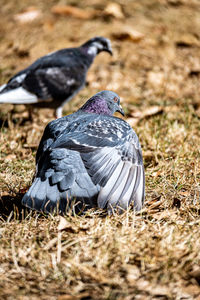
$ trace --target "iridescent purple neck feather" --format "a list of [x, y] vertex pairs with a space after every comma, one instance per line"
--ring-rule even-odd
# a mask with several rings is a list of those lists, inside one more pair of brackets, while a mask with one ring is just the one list
[[84, 111], [84, 112], [100, 114], [113, 116], [113, 111], [109, 109], [108, 104], [106, 100], [98, 96], [94, 96], [82, 106], [80, 110]]

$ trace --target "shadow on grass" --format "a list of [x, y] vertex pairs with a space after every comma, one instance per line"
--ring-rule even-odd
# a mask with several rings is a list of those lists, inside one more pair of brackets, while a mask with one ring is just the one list
[[7, 129], [8, 127], [8, 120], [4, 118], [1, 118], [0, 116], [0, 128], [6, 127]]
[[[41, 212], [36, 211], [28, 208], [21, 204], [21, 201], [25, 193], [20, 192], [14, 195], [5, 195], [0, 197], [0, 219], [7, 221], [14, 220], [12, 219], [21, 221], [25, 219], [28, 215], [31, 216], [44, 217], [48, 218], [49, 214], [49, 213]], [[81, 209], [76, 207], [76, 205], [72, 205], [72, 207], [68, 207], [65, 212], [56, 212], [50, 213], [50, 214], [54, 216], [57, 215], [61, 215], [63, 216], [68, 215], [79, 216], [83, 216], [86, 218], [90, 218], [94, 216], [94, 215], [98, 215], [98, 217], [105, 218], [107, 215], [107, 211], [103, 210], [99, 210], [95, 208], [88, 208], [87, 210], [85, 206], [83, 210], [83, 206], [82, 204]]]
[[31, 210], [25, 207], [21, 204], [22, 196], [23, 198], [24, 193], [19, 193], [15, 195], [9, 195], [1, 196], [0, 201], [0, 218], [6, 220], [10, 219], [9, 220], [14, 218], [19, 220], [23, 220], [27, 215], [30, 211]]
[[10, 122], [14, 125], [25, 126], [23, 125], [32, 124], [30, 123], [34, 120], [30, 119], [30, 117], [14, 118], [5, 117], [4, 115], [4, 117], [0, 116], [0, 129], [4, 127], [5, 128], [9, 128], [9, 122]]

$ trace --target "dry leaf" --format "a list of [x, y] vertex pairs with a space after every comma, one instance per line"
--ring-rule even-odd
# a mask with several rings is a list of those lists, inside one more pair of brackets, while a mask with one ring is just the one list
[[190, 191], [179, 191], [179, 194], [183, 196], [189, 196], [190, 195]]
[[199, 46], [199, 40], [194, 35], [188, 34], [184, 34], [180, 39], [176, 41], [176, 46], [179, 47], [186, 47]]
[[123, 14], [121, 6], [117, 3], [111, 2], [113, 3], [110, 3], [106, 6], [105, 11], [106, 14], [113, 16], [116, 18], [122, 19], [123, 17], [124, 19], [124, 14]]
[[13, 110], [14, 106], [13, 104], [6, 103], [4, 104], [5, 103], [1, 104], [1, 114], [6, 114], [11, 111]]
[[60, 216], [59, 218], [59, 222], [58, 227], [57, 226], [58, 231], [62, 231], [63, 230], [68, 231], [74, 233], [78, 232], [78, 228], [75, 226], [71, 224], [73, 223], [68, 222], [64, 217]]
[[131, 28], [126, 26], [120, 30], [112, 33], [113, 38], [117, 39], [118, 40], [128, 40], [136, 43], [141, 41], [144, 37], [144, 34]]
[[145, 290], [150, 290], [151, 288], [150, 282], [142, 278], [140, 279], [136, 282], [136, 286], [138, 290], [147, 291]]
[[145, 117], [150, 117], [150, 116], [158, 114], [163, 112], [163, 107], [159, 106], [151, 106], [142, 111], [135, 110], [130, 113], [130, 114], [132, 117], [131, 118], [127, 118], [126, 120], [129, 124], [129, 125], [133, 127], [134, 126], [142, 119], [147, 118]]
[[165, 112], [176, 112], [180, 111], [180, 109], [177, 105], [174, 105], [170, 106], [166, 106], [164, 109]]
[[159, 176], [160, 176], [161, 172], [161, 170], [160, 170], [153, 172], [152, 175], [155, 179]]
[[57, 229], [60, 231], [68, 227], [69, 225], [69, 223], [64, 217], [60, 216], [59, 221], [59, 223]]
[[13, 160], [16, 159], [16, 155], [14, 154], [10, 154], [8, 155], [4, 158], [5, 163], [6, 162], [8, 162]]
[[191, 276], [195, 278], [200, 281], [200, 266], [196, 265], [194, 267], [193, 265], [193, 270], [189, 273], [190, 275]]
[[22, 111], [23, 113], [26, 108], [25, 105], [21, 104], [17, 104], [19, 105], [15, 105], [13, 109], [14, 113], [20, 113], [21, 115]]
[[157, 220], [160, 220], [158, 221], [165, 219], [163, 220], [167, 219], [174, 220], [177, 218], [177, 213], [173, 211], [165, 210], [164, 211], [155, 213], [156, 214], [152, 214], [152, 217]]
[[154, 158], [155, 155], [153, 151], [149, 150], [145, 151], [143, 151], [143, 156], [145, 159], [149, 159]]
[[41, 16], [41, 11], [39, 10], [35, 7], [28, 7], [25, 11], [19, 14], [16, 14], [14, 17], [15, 20], [21, 23], [26, 23], [34, 21], [36, 19]]
[[128, 273], [127, 275], [127, 279], [130, 284], [134, 284], [135, 286], [136, 281], [141, 275], [140, 271], [136, 266], [132, 265], [131, 266], [127, 266]]
[[[162, 205], [164, 201], [159, 199], [161, 198], [160, 197], [155, 199], [154, 199], [148, 202], [149, 207], [147, 208], [150, 210], [158, 208]], [[156, 200], [158, 201], [155, 201]]]
[[54, 238], [47, 243], [44, 247], [43, 249], [48, 251], [49, 250], [56, 244], [57, 244], [57, 240], [58, 240], [56, 236], [55, 238]]
[[88, 292], [83, 292], [78, 295], [74, 296], [68, 294], [59, 296], [58, 299], [59, 300], [77, 300], [85, 298], [90, 298]]
[[96, 11], [90, 11], [83, 9], [78, 8], [73, 6], [67, 5], [56, 5], [51, 8], [51, 12], [55, 14], [67, 16], [70, 16], [81, 19], [89, 19], [93, 17], [96, 13]]
[[13, 119], [21, 118], [25, 118], [23, 119], [28, 118], [29, 114], [28, 116], [28, 111], [25, 111], [21, 112], [17, 113], [19, 112], [15, 113], [13, 113], [12, 116]]
[[75, 300], [80, 299], [75, 296], [71, 296], [73, 295], [65, 294], [67, 295], [62, 295], [58, 297], [58, 300]]
[[130, 113], [130, 115], [134, 118], [138, 119], [142, 119], [150, 116], [158, 114], [163, 112], [163, 107], [161, 106], [152, 106], [148, 107], [142, 111], [135, 110]]
[[131, 112], [131, 116], [132, 116], [137, 119], [140, 119], [142, 117], [143, 113], [143, 112], [138, 110], [134, 110]]
[[163, 296], [167, 296], [167, 300], [168, 299], [169, 293], [169, 289], [165, 286], [157, 285], [156, 287], [152, 288], [151, 289], [150, 293], [155, 296], [159, 297]]
[[133, 127], [138, 123], [140, 119], [138, 118], [127, 118], [126, 120], [129, 124], [132, 128]]
[[[194, 285], [195, 284], [190, 284], [186, 286], [182, 286], [181, 293], [182, 291], [181, 296], [183, 296], [179, 299], [186, 299], [191, 300], [189, 299], [194, 300], [192, 299], [199, 300], [200, 298], [200, 289], [199, 287]], [[196, 297], [197, 295], [197, 299]], [[185, 294], [182, 294], [183, 293]]]
[[38, 148], [38, 144], [25, 144], [24, 143], [23, 148], [27, 149], [31, 149], [29, 148], [33, 149], [37, 149]]

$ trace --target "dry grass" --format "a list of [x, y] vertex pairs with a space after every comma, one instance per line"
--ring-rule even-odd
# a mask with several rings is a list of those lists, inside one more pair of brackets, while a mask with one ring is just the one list
[[[73, 216], [69, 213], [64, 219], [58, 216], [45, 216], [22, 209], [20, 203], [22, 195], [30, 185], [34, 170], [34, 161], [37, 145], [45, 125], [50, 119], [48, 110], [36, 113], [34, 125], [28, 122], [23, 107], [1, 106], [0, 157], [0, 210], [1, 216], [0, 239], [0, 298], [5, 299], [127, 299], [200, 299], [200, 147], [200, 58], [199, 54], [200, 40], [200, 6], [199, 1], [166, 1], [120, 1], [126, 18], [121, 20], [113, 17], [99, 17], [85, 21], [70, 17], [54, 17], [50, 11], [53, 1], [43, 2], [38, 1], [30, 2], [42, 11], [42, 18], [29, 24], [21, 25], [13, 21], [13, 15], [27, 6], [26, 2], [3, 1], [2, 6], [3, 13], [0, 22], [0, 40], [1, 75], [0, 79], [2, 83], [17, 71], [41, 55], [53, 50], [70, 45], [76, 45], [94, 35], [103, 35], [111, 38], [115, 54], [112, 59], [105, 54], [99, 55], [87, 76], [89, 84], [66, 108], [66, 114], [75, 111], [89, 96], [102, 89], [112, 89], [120, 94], [123, 106], [130, 118], [133, 111], [141, 111], [153, 105], [163, 106], [163, 110], [160, 114], [141, 119], [135, 127], [141, 141], [144, 157], [146, 176], [146, 204], [142, 212], [136, 215], [131, 211], [119, 216], [108, 217], [99, 211], [91, 211], [82, 216]], [[124, 25], [133, 27], [145, 36], [138, 43], [128, 40], [118, 40], [112, 35], [121, 30]], [[99, 0], [80, 2], [75, 0], [68, 2], [83, 7], [92, 3], [93, 8], [103, 10], [108, 2]]]

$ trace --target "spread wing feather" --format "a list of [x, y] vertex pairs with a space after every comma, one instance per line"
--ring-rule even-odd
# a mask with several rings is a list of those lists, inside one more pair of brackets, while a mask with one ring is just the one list
[[34, 181], [30, 189], [23, 197], [22, 203], [27, 206], [40, 211], [50, 212], [57, 208], [59, 211], [66, 212], [67, 206], [71, 206], [72, 200], [76, 199], [79, 204], [77, 208], [81, 209], [83, 205], [95, 206], [93, 199], [94, 200], [99, 191], [99, 186], [95, 186], [89, 176], [78, 152], [67, 150], [69, 149], [56, 149], [44, 152], [46, 154], [39, 158], [39, 162], [37, 168], [38, 170]]
[[87, 115], [80, 121], [80, 117], [69, 122], [64, 118], [56, 120], [49, 124], [45, 131], [37, 153], [37, 169], [38, 169], [35, 188], [33, 184], [28, 193], [24, 198], [23, 203], [29, 206], [30, 201], [34, 200], [35, 207], [40, 210], [43, 208], [49, 210], [59, 204], [60, 209], [64, 210], [68, 202], [70, 197], [75, 197], [79, 200], [91, 206], [97, 205], [101, 208], [107, 207], [109, 211], [118, 206], [122, 210], [127, 208], [132, 201], [136, 210], [141, 209], [144, 200], [145, 186], [143, 161], [139, 142], [137, 136], [130, 126], [122, 120], [117, 118], [107, 116]]
[[100, 185], [100, 190], [97, 201], [100, 208], [108, 207], [114, 207], [119, 206], [123, 209], [127, 208], [131, 201], [134, 201], [134, 205], [137, 210], [141, 209], [144, 199], [144, 170], [140, 145], [137, 136], [130, 126], [121, 119], [113, 118], [114, 122], [109, 124], [109, 128], [112, 134], [107, 135], [107, 129], [108, 125], [106, 116], [101, 117], [101, 125], [104, 130], [100, 133], [95, 125], [95, 121], [88, 124], [78, 132], [73, 132], [67, 135], [63, 134], [50, 146], [53, 148], [65, 148], [78, 151], [80, 154], [85, 167], [92, 180], [95, 185]]

